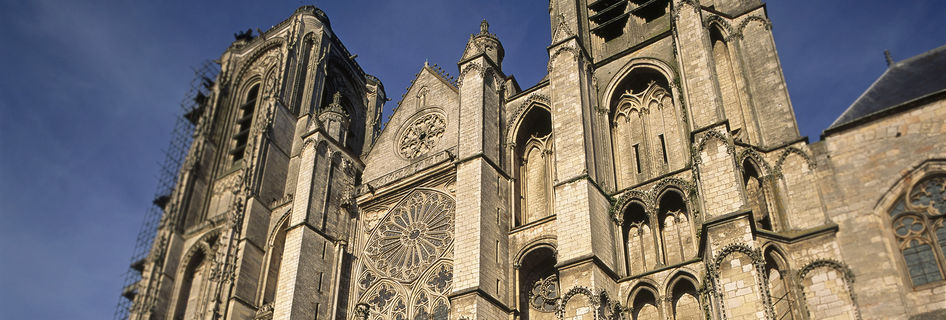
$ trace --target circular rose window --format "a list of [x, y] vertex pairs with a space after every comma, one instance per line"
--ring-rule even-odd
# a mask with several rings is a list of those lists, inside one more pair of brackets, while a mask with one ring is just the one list
[[399, 154], [408, 159], [414, 159], [427, 153], [431, 150], [438, 144], [444, 133], [445, 129], [445, 120], [442, 114], [436, 113], [428, 113], [416, 119], [404, 128], [399, 140], [398, 149]]
[[390, 212], [367, 240], [365, 254], [368, 260], [382, 275], [406, 282], [412, 282], [422, 275], [426, 270], [445, 254], [453, 239], [454, 226], [453, 222], [455, 205], [452, 198], [439, 192], [428, 190], [418, 190], [413, 192]]

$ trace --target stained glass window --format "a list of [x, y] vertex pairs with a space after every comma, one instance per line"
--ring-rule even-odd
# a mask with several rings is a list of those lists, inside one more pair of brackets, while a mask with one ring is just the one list
[[916, 240], [912, 240], [908, 248], [903, 249], [903, 253], [909, 273], [914, 285], [920, 285], [941, 280], [942, 278], [938, 268], [936, 258], [932, 247], [925, 243], [920, 243]]
[[889, 213], [892, 218], [892, 229], [899, 245], [908, 274], [914, 286], [918, 286], [943, 280], [946, 273], [946, 263], [944, 257], [946, 250], [946, 229], [943, 225], [944, 221], [943, 213], [946, 213], [946, 176], [935, 176], [921, 180], [910, 188], [907, 195], [899, 199], [891, 206]]

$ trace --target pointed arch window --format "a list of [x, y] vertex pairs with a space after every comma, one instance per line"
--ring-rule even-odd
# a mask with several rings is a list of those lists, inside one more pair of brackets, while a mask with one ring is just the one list
[[681, 168], [685, 165], [686, 160], [685, 135], [686, 131], [681, 112], [674, 103], [668, 80], [662, 73], [649, 67], [636, 67], [618, 85], [609, 102], [611, 106], [611, 130], [613, 154], [615, 163], [615, 174], [619, 188], [626, 188], [642, 182], [657, 175]]
[[554, 249], [543, 245], [527, 253], [522, 259], [521, 265], [517, 268], [518, 288], [518, 303], [519, 319], [523, 320], [536, 319], [547, 319], [554, 314], [561, 293], [559, 288], [558, 273], [555, 268], [556, 260], [556, 254]]
[[175, 314], [173, 319], [178, 320], [186, 320], [199, 318], [200, 314], [198, 310], [203, 289], [207, 284], [209, 269], [203, 251], [198, 251], [190, 260], [186, 266], [181, 281]]
[[893, 232], [895, 237], [909, 276], [914, 286], [919, 286], [944, 280], [946, 272], [946, 229], [944, 225], [944, 214], [946, 214], [946, 175], [939, 175], [922, 179], [910, 187], [905, 195], [901, 196], [889, 210]]
[[243, 159], [255, 110], [257, 109], [259, 94], [259, 83], [251, 86], [237, 112], [237, 117], [235, 127], [235, 132], [232, 137], [233, 147], [230, 152], [233, 162], [235, 163]]
[[794, 297], [792, 291], [793, 286], [788, 275], [785, 258], [773, 249], [768, 249], [765, 254], [765, 272], [768, 279], [767, 284], [775, 318], [789, 320], [796, 319], [796, 309]]
[[687, 209], [686, 203], [678, 192], [674, 190], [664, 193], [659, 202], [658, 218], [660, 222], [660, 231], [666, 262], [669, 265], [680, 263], [689, 259], [696, 255], [696, 246], [690, 221], [691, 219]]
[[676, 282], [672, 288], [670, 300], [673, 313], [673, 319], [677, 319], [681, 320], [686, 319], [704, 319], [703, 312], [700, 305], [699, 298], [699, 294], [694, 283], [688, 279], [681, 279]]
[[552, 186], [553, 150], [552, 146], [551, 115], [549, 111], [543, 107], [536, 105], [531, 108], [522, 119], [516, 136], [515, 149], [516, 191], [519, 210], [518, 221], [520, 225], [539, 220], [552, 214], [552, 201], [553, 197]]
[[654, 320], [663, 319], [658, 308], [657, 297], [654, 290], [648, 287], [640, 287], [634, 291], [628, 305], [632, 306], [629, 311], [630, 315], [629, 319], [638, 320]]
[[742, 165], [744, 185], [749, 205], [756, 223], [757, 227], [767, 230], [774, 230], [778, 221], [773, 216], [774, 210], [769, 203], [775, 202], [769, 200], [773, 196], [772, 191], [767, 182], [762, 177], [758, 166], [747, 158]]
[[264, 271], [262, 292], [261, 301], [261, 305], [269, 304], [274, 302], [278, 282], [278, 278], [285, 246], [286, 234], [286, 229], [288, 226], [288, 219], [282, 222], [274, 229], [275, 233], [271, 239], [269, 246], [269, 253], [268, 262]]
[[629, 275], [642, 273], [653, 269], [659, 264], [656, 248], [656, 240], [651, 223], [643, 205], [638, 203], [632, 203], [625, 211], [622, 227], [625, 249], [625, 254], [627, 261], [627, 272]]
[[730, 54], [730, 48], [728, 42], [719, 27], [717, 26], [710, 29], [710, 40], [712, 44], [712, 51], [715, 69], [723, 107], [723, 111], [729, 122], [730, 128], [733, 132], [733, 136], [739, 139], [748, 141], [747, 129], [747, 115], [744, 114], [741, 99], [739, 92], [738, 85], [736, 81], [737, 69]]

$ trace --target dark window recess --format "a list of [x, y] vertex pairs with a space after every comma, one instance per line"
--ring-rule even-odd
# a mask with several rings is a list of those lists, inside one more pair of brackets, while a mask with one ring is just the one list
[[922, 244], [914, 240], [909, 248], [903, 250], [903, 254], [906, 262], [907, 267], [914, 285], [915, 286], [921, 285], [942, 280], [942, 277], [937, 267], [936, 258], [931, 246], [924, 243]]
[[249, 132], [257, 102], [259, 85], [257, 84], [250, 88], [248, 92], [246, 101], [241, 105], [238, 112], [239, 116], [236, 121], [236, 132], [233, 137], [234, 145], [230, 152], [234, 162], [242, 160], [248, 139]]
[[666, 146], [665, 139], [663, 134], [658, 135], [658, 136], [661, 146], [662, 153], [664, 165], [668, 163], [668, 158]]
[[634, 144], [633, 147], [635, 155], [637, 173], [639, 174], [642, 172], [641, 167], [640, 155], [639, 150], [639, 144]]
[[668, 0], [630, 0], [636, 7], [631, 10], [631, 14], [637, 17], [644, 19], [645, 22], [650, 22], [665, 15], [667, 13], [668, 5]]
[[589, 19], [592, 24], [592, 32], [606, 41], [616, 38], [624, 33], [624, 29], [627, 23], [629, 15], [627, 12], [627, 0], [599, 0], [593, 2], [588, 6], [590, 10], [589, 15]]

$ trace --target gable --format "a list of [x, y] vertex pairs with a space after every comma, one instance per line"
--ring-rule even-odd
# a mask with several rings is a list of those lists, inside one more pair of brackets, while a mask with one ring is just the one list
[[[441, 153], [446, 150], [456, 147], [458, 140], [458, 112], [459, 98], [457, 88], [450, 83], [430, 67], [425, 65], [418, 74], [389, 119], [379, 137], [364, 158], [365, 168], [362, 181], [367, 183]], [[423, 166], [414, 169], [420, 170]]]

